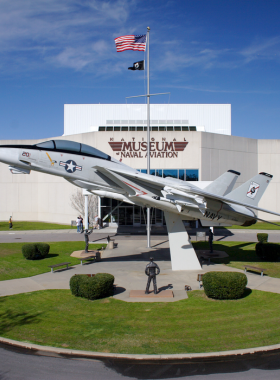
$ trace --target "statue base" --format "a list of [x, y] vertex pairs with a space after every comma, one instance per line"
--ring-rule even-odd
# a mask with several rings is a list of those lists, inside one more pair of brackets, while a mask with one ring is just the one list
[[139, 298], [137, 297], [144, 298], [172, 298], [174, 297], [173, 292], [172, 290], [164, 290], [160, 291], [156, 294], [155, 295], [153, 291], [149, 291], [149, 294], [145, 294], [145, 290], [131, 290], [130, 293], [130, 298]]

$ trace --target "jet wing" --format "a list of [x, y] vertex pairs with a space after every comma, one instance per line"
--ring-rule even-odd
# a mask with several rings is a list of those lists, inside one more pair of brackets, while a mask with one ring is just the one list
[[93, 168], [99, 172], [100, 172], [108, 178], [119, 186], [130, 196], [139, 196], [143, 195], [154, 196], [158, 196], [161, 194], [160, 191], [162, 189], [162, 185], [155, 187], [153, 183], [139, 181], [139, 178], [130, 172], [123, 171], [119, 171], [97, 166]]
[[280, 217], [280, 214], [270, 210], [264, 209], [254, 205], [249, 204], [220, 195], [214, 194], [205, 190], [201, 189], [194, 185], [189, 183], [185, 184], [184, 181], [176, 180], [165, 178], [149, 176], [138, 172], [134, 173], [126, 171], [106, 169], [116, 176], [116, 174], [122, 175], [131, 180], [137, 181], [143, 188], [148, 187], [153, 187], [158, 190], [163, 190], [165, 186], [179, 190], [187, 194], [190, 194], [204, 197], [207, 202], [207, 199], [219, 201], [226, 204], [234, 204], [246, 207], [252, 209], [276, 215]]

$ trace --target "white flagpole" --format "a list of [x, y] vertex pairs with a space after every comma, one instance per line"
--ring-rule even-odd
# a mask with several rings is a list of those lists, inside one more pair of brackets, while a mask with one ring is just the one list
[[[150, 174], [150, 95], [149, 76], [149, 37], [150, 27], [147, 27], [147, 174]], [[150, 209], [148, 206], [147, 211], [147, 247], [150, 248]]]

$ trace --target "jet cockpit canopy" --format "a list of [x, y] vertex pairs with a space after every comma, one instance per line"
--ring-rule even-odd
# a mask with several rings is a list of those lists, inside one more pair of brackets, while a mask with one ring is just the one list
[[51, 150], [77, 154], [87, 156], [103, 159], [107, 160], [111, 160], [111, 157], [95, 148], [88, 145], [75, 142], [67, 140], [50, 140], [41, 143], [35, 144], [36, 147], [43, 150]]

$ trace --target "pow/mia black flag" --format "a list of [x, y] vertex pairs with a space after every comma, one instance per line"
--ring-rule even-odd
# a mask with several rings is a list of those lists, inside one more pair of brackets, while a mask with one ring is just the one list
[[133, 67], [129, 67], [128, 69], [133, 70], [144, 70], [144, 65], [145, 67], [144, 63], [145, 61], [143, 60], [141, 61], [135, 62], [133, 63]]

